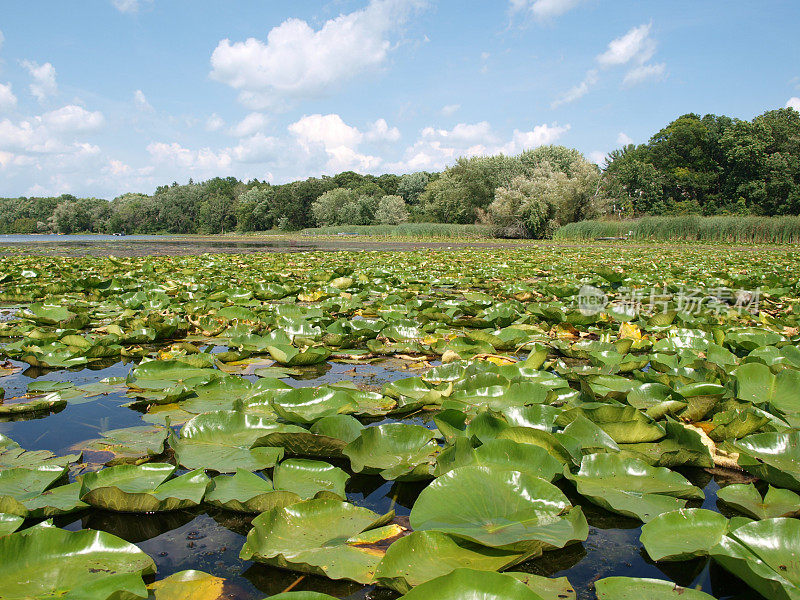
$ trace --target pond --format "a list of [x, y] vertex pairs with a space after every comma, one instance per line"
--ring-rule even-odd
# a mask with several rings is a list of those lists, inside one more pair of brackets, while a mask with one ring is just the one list
[[[53, 488], [75, 496], [59, 507], [53, 523], [60, 531], [102, 531], [137, 545], [156, 564], [144, 581], [160, 580], [193, 568], [224, 579], [225, 598], [256, 600], [288, 590], [323, 592], [339, 598], [392, 600], [400, 593], [376, 585], [375, 569], [408, 540], [438, 540], [459, 547], [435, 556], [432, 564], [413, 558], [407, 575], [415, 583], [376, 578], [393, 589], [427, 585], [427, 572], [452, 568], [453, 560], [575, 589], [558, 598], [594, 600], [596, 584], [609, 578], [644, 578], [672, 582], [676, 594], [698, 587], [719, 600], [759, 600], [760, 576], [728, 564], [694, 531], [664, 531], [662, 536], [691, 549], [656, 561], [646, 541], [648, 527], [678, 513], [683, 518], [712, 514], [718, 538], [763, 524], [797, 528], [795, 490], [800, 490], [795, 459], [800, 424], [800, 340], [795, 282], [800, 260], [792, 253], [770, 251], [757, 255], [721, 250], [624, 248], [459, 248], [415, 252], [247, 253], [160, 256], [0, 256], [0, 503], [15, 510], [22, 504], [20, 530], [2, 541], [43, 532], [33, 510]], [[332, 559], [275, 557], [258, 545], [271, 534], [287, 537], [269, 543], [317, 544], [309, 536], [330, 536], [311, 549], [338, 554]], [[25, 471], [22, 462], [67, 477], [22, 491], [2, 481]], [[659, 307], [631, 306], [632, 289], [650, 289]], [[732, 489], [757, 494], [756, 502], [724, 503]], [[792, 539], [768, 536], [783, 561]], [[336, 513], [310, 525], [301, 519], [317, 510]], [[745, 289], [761, 303], [736, 306]], [[691, 292], [706, 301], [688, 309], [684, 298]], [[599, 304], [586, 309], [587, 288]], [[225, 485], [241, 495], [224, 497]]]
[[[57, 518], [57, 525], [72, 531], [87, 528], [107, 531], [137, 545], [155, 560], [160, 578], [188, 569], [202, 570], [227, 579], [226, 592], [241, 600], [254, 600], [279, 593], [293, 584], [301, 575], [238, 558], [252, 518], [220, 509], [196, 509], [147, 515], [115, 513], [95, 509]], [[591, 585], [601, 577], [616, 576], [667, 578], [685, 587], [700, 586], [720, 599], [753, 600], [753, 591], [741, 592], [741, 584], [707, 559], [696, 559], [688, 563], [653, 563], [639, 545], [641, 522], [615, 515], [585, 501], [565, 484], [561, 486], [574, 504], [582, 506], [590, 526], [587, 542], [546, 554], [514, 569], [551, 577], [567, 576], [581, 600], [595, 597]], [[0, 431], [28, 450], [49, 450], [61, 456], [75, 450], [84, 441], [96, 438], [101, 431], [142, 425], [142, 413], [125, 406], [131, 400], [123, 392], [111, 392], [82, 403], [70, 404], [62, 411], [39, 419], [0, 421]], [[393, 508], [399, 516], [408, 516], [416, 498], [426, 484], [388, 482], [377, 476], [356, 476], [347, 485], [347, 501], [383, 513]], [[32, 381], [69, 381], [79, 386], [109, 377], [126, 377], [135, 362], [117, 362], [101, 368], [50, 372], [38, 370], [11, 360], [22, 372], [2, 378], [7, 396], [23, 394]], [[320, 374], [313, 371], [285, 379], [292, 387], [317, 386], [344, 379], [381, 383], [407, 377], [409, 372], [390, 364], [353, 365], [332, 363]], [[292, 589], [317, 591], [343, 598], [391, 599], [398, 596], [386, 590], [307, 575]], [[716, 510], [716, 477], [698, 468], [683, 471], [690, 481], [705, 490], [706, 500], [690, 504]], [[433, 427], [431, 419], [414, 420]]]

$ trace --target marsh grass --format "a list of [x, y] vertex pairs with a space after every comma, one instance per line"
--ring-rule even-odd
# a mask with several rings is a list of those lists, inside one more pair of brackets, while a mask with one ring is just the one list
[[638, 219], [623, 221], [586, 221], [568, 224], [557, 230], [553, 238], [559, 240], [590, 239], [620, 237], [642, 240], [686, 241], [708, 241], [736, 243], [771, 243], [780, 244], [800, 242], [800, 216], [767, 217], [749, 216], [745, 217], [733, 216], [721, 216], [705, 217], [694, 215], [669, 217], [645, 217]]
[[406, 223], [397, 225], [340, 226], [335, 226], [312, 228], [301, 230], [300, 235], [356, 235], [386, 237], [415, 237], [452, 238], [483, 238], [490, 237], [489, 229], [480, 225], [447, 224], [439, 223]]

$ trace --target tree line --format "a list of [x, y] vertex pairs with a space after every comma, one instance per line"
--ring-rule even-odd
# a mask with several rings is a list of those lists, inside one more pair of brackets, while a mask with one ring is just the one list
[[316, 226], [394, 224], [405, 222], [484, 223], [497, 235], [507, 237], [549, 237], [561, 225], [592, 218], [687, 214], [738, 214], [767, 215], [800, 214], [800, 113], [789, 108], [769, 111], [749, 121], [720, 116], [688, 114], [677, 118], [642, 145], [628, 145], [609, 153], [603, 169], [585, 159], [579, 151], [561, 146], [544, 146], [513, 156], [498, 155], [462, 158], [440, 173], [365, 175], [350, 172], [276, 185], [256, 180], [244, 182], [232, 177], [161, 186], [152, 194], [126, 193], [110, 201], [66, 195], [44, 198], [0, 198], [0, 233], [60, 232], [135, 233], [210, 233], [279, 230], [292, 231]]

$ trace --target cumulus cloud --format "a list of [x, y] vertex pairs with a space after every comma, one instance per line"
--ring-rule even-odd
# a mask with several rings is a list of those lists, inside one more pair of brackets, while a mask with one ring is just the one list
[[148, 101], [145, 95], [142, 90], [138, 89], [134, 93], [134, 102], [137, 108], [142, 111], [147, 112], [151, 112], [154, 110], [152, 106]]
[[548, 20], [560, 16], [581, 4], [585, 0], [510, 0], [510, 9], [512, 13], [516, 13], [526, 11], [536, 18], [542, 20]]
[[617, 137], [617, 144], [624, 146], [634, 143], [632, 138], [630, 137], [624, 132], [620, 132]]
[[269, 120], [267, 116], [262, 113], [254, 112], [244, 117], [240, 122], [233, 126], [230, 130], [231, 135], [238, 137], [244, 137], [249, 136], [263, 129], [267, 124]]
[[[366, 137], [359, 129], [345, 123], [338, 114], [314, 114], [308, 115], [289, 125], [288, 130], [292, 133], [301, 149], [309, 156], [323, 154], [327, 161], [324, 168], [325, 172], [332, 173], [347, 170], [365, 172], [378, 167], [382, 162], [381, 158], [359, 152], [358, 147]], [[393, 127], [391, 130], [382, 118], [371, 126], [372, 135], [384, 129], [381, 122], [385, 125], [385, 134], [394, 137]]]
[[58, 133], [82, 133], [93, 132], [101, 129], [105, 122], [103, 114], [98, 111], [91, 112], [77, 105], [68, 105], [59, 109], [43, 114], [41, 117], [42, 122], [51, 130]]
[[56, 94], [57, 90], [56, 77], [56, 71], [52, 64], [48, 62], [41, 65], [34, 61], [25, 60], [21, 62], [23, 67], [27, 69], [33, 80], [29, 87], [31, 93], [41, 103], [48, 97]]
[[792, 108], [800, 112], [800, 97], [791, 97], [787, 102], [785, 106], [787, 108]]
[[390, 127], [385, 119], [381, 118], [370, 124], [370, 125], [365, 135], [365, 140], [373, 142], [397, 142], [401, 137], [401, 133], [397, 127]]
[[406, 172], [422, 170], [440, 170], [451, 164], [458, 158], [502, 153], [507, 155], [511, 155], [540, 146], [554, 143], [570, 129], [570, 125], [541, 124], [528, 131], [514, 130], [510, 139], [504, 138], [495, 132], [486, 121], [472, 124], [460, 123], [450, 130], [427, 127], [422, 130], [419, 139], [405, 151], [403, 160], [386, 166], [391, 170]]
[[0, 111], [12, 109], [16, 106], [17, 102], [17, 98], [12, 91], [11, 84], [9, 83], [7, 84], [0, 84]]
[[177, 143], [153, 142], [147, 146], [146, 150], [157, 164], [166, 165], [180, 168], [189, 171], [217, 175], [231, 166], [232, 160], [230, 154], [224, 151], [215, 152], [209, 148], [202, 148], [198, 150], [192, 150], [184, 147]]
[[85, 153], [92, 145], [78, 139], [75, 135], [95, 132], [104, 125], [104, 118], [101, 112], [91, 112], [75, 105], [69, 105], [42, 115], [16, 122], [6, 119], [0, 121], [0, 150], [8, 151], [24, 155], [65, 154]]
[[231, 149], [230, 153], [235, 160], [242, 163], [259, 163], [268, 161], [273, 159], [277, 156], [280, 146], [279, 140], [275, 137], [267, 136], [262, 133], [258, 133], [240, 140], [238, 145]]
[[318, 31], [301, 19], [291, 18], [270, 30], [265, 41], [253, 38], [237, 43], [225, 38], [218, 44], [211, 57], [211, 78], [228, 85], [239, 91], [239, 101], [255, 110], [279, 106], [293, 99], [323, 95], [344, 82], [383, 64], [391, 48], [390, 35], [406, 20], [412, 8], [423, 5], [421, 0], [372, 0], [366, 8], [326, 21]]
[[214, 113], [207, 119], [205, 127], [207, 131], [217, 131], [225, 126], [225, 122], [218, 114]]

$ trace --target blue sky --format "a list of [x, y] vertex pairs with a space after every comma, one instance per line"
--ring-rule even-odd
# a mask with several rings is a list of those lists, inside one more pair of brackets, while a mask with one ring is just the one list
[[576, 147], [595, 162], [626, 141], [643, 142], [671, 120], [687, 112], [725, 114], [747, 120], [767, 110], [790, 105], [800, 110], [800, 4], [794, 0], [665, 1], [583, 0], [335, 0], [327, 2], [267, 0], [83, 0], [79, 2], [6, 0], [0, 10], [0, 196], [74, 194], [111, 198], [126, 191], [152, 192], [158, 184], [232, 175], [277, 183], [350, 169], [370, 173], [439, 170], [463, 155], [516, 152], [549, 142]]

